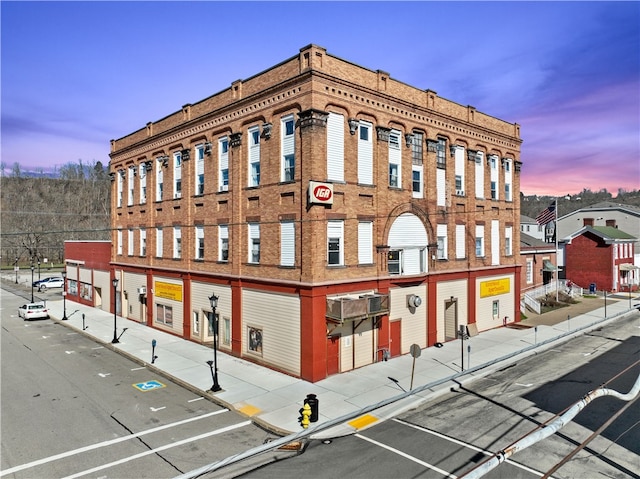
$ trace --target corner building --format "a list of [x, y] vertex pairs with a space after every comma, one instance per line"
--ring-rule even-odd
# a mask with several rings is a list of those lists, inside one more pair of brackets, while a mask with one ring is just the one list
[[213, 342], [211, 295], [218, 296], [218, 346], [221, 351], [312, 381], [409, 352], [412, 344], [424, 348], [456, 338], [461, 325], [478, 332], [519, 320], [520, 274], [519, 239], [520, 127], [439, 97], [434, 91], [417, 89], [391, 78], [387, 72], [369, 70], [328, 54], [323, 47], [308, 45], [295, 56], [249, 79], [235, 81], [225, 90], [111, 142], [112, 214], [112, 275], [119, 280], [112, 307], [125, 317], [203, 344]]

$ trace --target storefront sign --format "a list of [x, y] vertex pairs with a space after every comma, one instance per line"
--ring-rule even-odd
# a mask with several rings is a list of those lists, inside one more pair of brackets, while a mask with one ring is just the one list
[[182, 301], [182, 286], [183, 285], [157, 281], [156, 280], [154, 290], [154, 294], [156, 298], [162, 298], [180, 302]]
[[510, 278], [505, 278], [503, 279], [484, 281], [480, 282], [480, 296], [481, 298], [510, 293]]
[[322, 183], [310, 181], [309, 184], [309, 202], [319, 204], [333, 204], [333, 184], [327, 183]]

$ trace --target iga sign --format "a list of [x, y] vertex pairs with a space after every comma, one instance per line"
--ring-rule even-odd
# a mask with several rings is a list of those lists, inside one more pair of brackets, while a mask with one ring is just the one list
[[327, 183], [322, 183], [311, 181], [309, 183], [309, 202], [317, 204], [333, 204], [333, 184]]

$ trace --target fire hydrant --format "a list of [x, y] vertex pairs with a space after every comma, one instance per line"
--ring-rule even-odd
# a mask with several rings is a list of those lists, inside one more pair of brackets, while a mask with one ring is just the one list
[[309, 425], [310, 423], [311, 409], [308, 403], [305, 403], [302, 409], [301, 413], [302, 417], [301, 422], [301, 426], [306, 429]]

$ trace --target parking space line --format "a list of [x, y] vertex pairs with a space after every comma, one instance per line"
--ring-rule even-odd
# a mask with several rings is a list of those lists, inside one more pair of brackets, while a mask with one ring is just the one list
[[69, 451], [21, 465], [6, 470], [0, 471], [0, 477], [34, 467], [82, 453], [108, 446], [157, 432], [166, 429], [182, 425], [191, 422], [203, 419], [223, 413], [228, 412], [228, 409], [224, 409], [215, 411], [202, 415], [186, 419], [136, 433], [110, 440], [94, 444]]
[[404, 452], [374, 440], [358, 434], [354, 436], [369, 442], [403, 457], [423, 466], [424, 467], [439, 473], [448, 478], [453, 479], [457, 479], [457, 476], [449, 473], [437, 467], [419, 459]]

